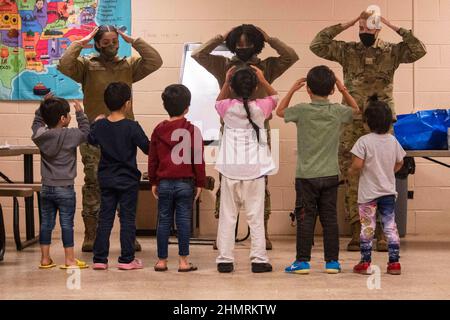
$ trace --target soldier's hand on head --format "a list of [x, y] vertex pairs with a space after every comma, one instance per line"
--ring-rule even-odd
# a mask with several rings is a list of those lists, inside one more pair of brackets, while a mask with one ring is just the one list
[[83, 38], [79, 40], [78, 41], [81, 45], [86, 46], [95, 36], [99, 29], [98, 27], [95, 27], [90, 34], [89, 34]]
[[388, 20], [382, 16], [379, 18], [381, 18], [381, 22], [395, 31], [396, 31], [397, 33], [400, 28], [393, 25]]
[[374, 11], [365, 11], [361, 12], [361, 13], [359, 17], [359, 19], [367, 20], [368, 18], [374, 14]]
[[294, 92], [299, 90], [306, 85], [306, 78], [303, 78], [299, 79], [295, 82], [291, 88], [291, 91], [295, 91]]
[[255, 27], [263, 34], [264, 38], [264, 41], [267, 42], [268, 42], [269, 37], [267, 33], [259, 27]]
[[117, 31], [121, 36], [124, 40], [125, 41], [128, 43], [133, 43], [134, 41], [134, 39], [126, 34], [122, 31], [121, 30], [117, 30]]

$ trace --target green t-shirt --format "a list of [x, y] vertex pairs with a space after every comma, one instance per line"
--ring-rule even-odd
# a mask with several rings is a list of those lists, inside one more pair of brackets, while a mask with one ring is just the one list
[[294, 122], [297, 126], [297, 161], [296, 178], [309, 179], [339, 175], [338, 152], [340, 131], [342, 123], [350, 123], [353, 118], [353, 111], [351, 107], [331, 102], [327, 99], [313, 100], [312, 103], [301, 103], [286, 109], [284, 117], [285, 122]]

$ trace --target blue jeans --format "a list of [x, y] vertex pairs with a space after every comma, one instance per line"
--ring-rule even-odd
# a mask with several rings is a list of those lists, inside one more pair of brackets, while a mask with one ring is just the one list
[[170, 229], [173, 222], [175, 212], [179, 252], [180, 256], [189, 256], [189, 244], [191, 228], [191, 219], [193, 210], [194, 194], [194, 184], [192, 179], [175, 179], [173, 180], [165, 179], [160, 181], [157, 189], [159, 198], [158, 203], [158, 215], [157, 238], [157, 242], [158, 258], [163, 259], [167, 259], [168, 255], [168, 242], [170, 234]]
[[139, 184], [125, 189], [119, 188], [101, 188], [101, 203], [98, 223], [93, 250], [94, 255], [93, 259], [94, 263], [108, 263], [108, 259], [110, 243], [110, 236], [113, 226], [117, 208], [120, 206], [120, 212], [119, 216], [120, 224], [120, 234], [121, 254], [118, 260], [119, 263], [131, 263], [135, 258], [136, 218], [136, 212]]
[[76, 195], [73, 185], [61, 187], [43, 185], [40, 195], [41, 205], [41, 220], [39, 241], [41, 245], [51, 245], [51, 240], [52, 232], [55, 227], [57, 211], [59, 211], [59, 215], [62, 234], [62, 240], [64, 248], [74, 247], [74, 233], [73, 229], [74, 225], [74, 216], [76, 208]]

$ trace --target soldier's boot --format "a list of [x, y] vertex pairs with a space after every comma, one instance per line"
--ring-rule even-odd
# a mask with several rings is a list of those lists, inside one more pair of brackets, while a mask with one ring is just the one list
[[272, 250], [272, 244], [269, 238], [268, 229], [268, 223], [269, 219], [268, 218], [264, 220], [265, 232], [266, 248], [266, 250]]
[[352, 224], [351, 223], [351, 228], [352, 238], [348, 244], [347, 247], [347, 251], [360, 251], [360, 243], [361, 225], [359, 221]]
[[96, 235], [97, 222], [97, 218], [95, 217], [83, 217], [83, 219], [85, 227], [85, 234], [82, 246], [82, 252], [91, 252], [93, 251], [93, 247]]
[[377, 222], [376, 227], [375, 233], [376, 239], [376, 250], [379, 252], [387, 252], [388, 250], [388, 245], [382, 226], [380, 222]]

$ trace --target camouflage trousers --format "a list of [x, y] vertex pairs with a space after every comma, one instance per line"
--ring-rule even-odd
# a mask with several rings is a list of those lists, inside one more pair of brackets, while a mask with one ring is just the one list
[[[266, 176], [265, 179], [265, 191], [264, 212], [264, 220], [268, 222], [271, 212], [271, 205], [270, 192], [268, 188], [268, 176]], [[220, 204], [220, 188], [222, 175], [220, 173], [219, 176], [219, 187], [216, 193], [215, 212], [215, 218], [217, 219], [219, 218]], [[268, 120], [266, 120], [265, 123], [265, 127], [267, 134], [267, 141], [270, 148], [271, 145], [271, 136], [270, 125]], [[223, 133], [223, 124], [222, 122], [221, 133]]]
[[362, 119], [354, 119], [352, 123], [344, 125], [343, 129], [341, 133], [339, 151], [339, 163], [341, 174], [341, 179], [349, 181], [347, 182], [344, 203], [345, 210], [351, 224], [359, 222], [358, 195], [359, 176], [348, 176], [348, 170], [351, 166], [352, 162], [352, 155], [350, 151], [358, 139], [362, 136], [370, 132], [364, 127]]
[[98, 214], [99, 214], [101, 198], [100, 193], [100, 189], [97, 175], [101, 152], [100, 153], [100, 148], [96, 147], [87, 143], [80, 144], [80, 151], [84, 168], [84, 172], [85, 176], [84, 180], [84, 184], [82, 188], [82, 207], [83, 205], [82, 214], [83, 217], [93, 217], [98, 219]]

